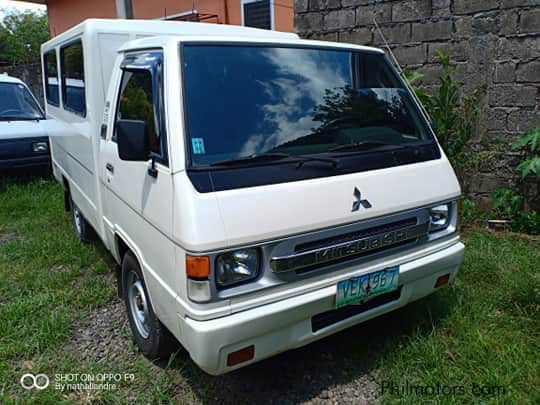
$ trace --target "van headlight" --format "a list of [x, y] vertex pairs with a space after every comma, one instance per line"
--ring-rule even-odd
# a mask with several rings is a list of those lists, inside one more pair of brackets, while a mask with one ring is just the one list
[[48, 147], [48, 142], [35, 142], [33, 143], [32, 144], [32, 151], [35, 153], [43, 153], [48, 152], [49, 146]]
[[216, 278], [218, 286], [227, 286], [258, 277], [260, 257], [258, 249], [252, 248], [247, 249], [242, 249], [223, 254], [216, 258]]
[[449, 226], [450, 220], [450, 203], [446, 204], [441, 204], [430, 208], [429, 210], [430, 220], [430, 224], [429, 231], [432, 232], [444, 229]]

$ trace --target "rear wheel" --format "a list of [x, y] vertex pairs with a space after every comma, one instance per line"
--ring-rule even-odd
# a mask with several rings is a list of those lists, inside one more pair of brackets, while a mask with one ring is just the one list
[[72, 221], [77, 235], [79, 239], [83, 242], [87, 243], [95, 240], [95, 232], [91, 226], [88, 222], [84, 217], [82, 213], [78, 207], [73, 201], [70, 196], [70, 209], [72, 217]]
[[122, 263], [122, 277], [123, 295], [130, 325], [136, 344], [144, 355], [151, 359], [167, 359], [178, 347], [178, 342], [156, 316], [152, 308], [147, 290], [138, 261], [131, 252], [127, 252], [124, 257]]

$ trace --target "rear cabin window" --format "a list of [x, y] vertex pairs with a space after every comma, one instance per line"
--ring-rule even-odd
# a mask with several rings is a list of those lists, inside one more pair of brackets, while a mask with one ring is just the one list
[[86, 112], [85, 87], [84, 59], [82, 42], [78, 41], [64, 47], [61, 51], [62, 83], [62, 99], [64, 108], [69, 111], [85, 116]]
[[59, 106], [59, 93], [58, 70], [56, 52], [55, 50], [51, 50], [44, 55], [44, 62], [45, 78], [46, 86], [45, 84], [46, 99], [47, 103], [54, 106]]
[[117, 119], [124, 119], [144, 121], [147, 126], [150, 148], [152, 152], [161, 155], [161, 150], [160, 139], [156, 130], [156, 118], [153, 99], [153, 85], [151, 72], [147, 70], [142, 70], [130, 71], [126, 70], [123, 74]]

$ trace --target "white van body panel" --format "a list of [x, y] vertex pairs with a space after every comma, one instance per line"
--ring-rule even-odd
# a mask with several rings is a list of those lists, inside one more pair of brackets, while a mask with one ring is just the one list
[[[53, 137], [51, 149], [60, 149], [75, 170], [67, 172], [73, 177], [73, 182], [88, 192], [77, 192], [73, 199], [100, 236], [104, 236], [104, 229], [98, 218], [102, 217], [101, 194], [98, 181], [98, 161], [99, 137], [94, 135], [100, 131], [104, 111], [105, 99], [108, 89], [114, 62], [118, 54], [119, 48], [128, 41], [159, 36], [172, 36], [207, 37], [229, 35], [245, 38], [298, 39], [297, 35], [288, 33], [272, 32], [264, 30], [214, 24], [182, 23], [167, 21], [123, 20], [89, 19], [61, 34], [42, 45], [41, 51], [42, 55], [53, 49], [57, 50], [57, 65], [60, 66], [60, 48], [80, 39], [83, 45], [85, 78], [86, 116], [84, 117], [62, 109], [62, 99], [58, 107], [45, 103], [47, 116], [67, 124], [67, 131], [61, 131]], [[165, 42], [161, 40], [153, 46], [160, 46]], [[56, 167], [65, 167], [65, 165], [56, 164]]]
[[[224, 226], [224, 232], [230, 247], [245, 244], [251, 241], [267, 240], [317, 229], [321, 229], [390, 214], [452, 198], [459, 194], [459, 185], [454, 177], [446, 176], [451, 167], [446, 159], [378, 170], [297, 182], [220, 192], [217, 197]], [[352, 192], [356, 186], [372, 205], [370, 210], [359, 211], [351, 216], [351, 208], [354, 200]], [[422, 172], [422, 181], [418, 181], [418, 174]], [[282, 229], [285, 222], [287, 229]], [[321, 188], [326, 191], [321, 194]]]
[[[435, 280], [446, 273], [455, 278], [463, 255], [463, 247], [455, 230], [444, 240], [430, 242], [404, 253], [399, 251], [371, 259], [361, 264], [345, 264], [335, 269], [250, 292], [227, 293], [218, 291], [219, 298], [200, 304], [189, 297], [185, 265], [186, 255], [216, 255], [234, 248], [284, 243], [289, 239], [330, 231], [336, 228], [377, 220], [460, 198], [460, 188], [449, 161], [442, 152], [439, 159], [378, 170], [225, 191], [199, 193], [186, 172], [186, 139], [179, 44], [183, 42], [217, 41], [320, 46], [375, 51], [371, 48], [353, 45], [301, 40], [296, 35], [212, 24], [151, 21], [89, 20], [42, 45], [42, 54], [61, 47], [80, 37], [83, 43], [87, 116], [83, 117], [47, 104], [47, 114], [59, 121], [52, 134], [53, 168], [57, 179], [68, 184], [73, 199], [116, 259], [121, 261], [119, 240], [135, 254], [141, 266], [153, 309], [160, 320], [184, 346], [198, 365], [209, 373], [218, 374], [237, 368], [227, 366], [227, 353], [256, 344], [254, 362], [284, 350], [299, 346], [398, 307], [432, 292]], [[157, 179], [148, 175], [148, 162], [125, 162], [119, 158], [116, 143], [112, 141], [121, 72], [120, 66], [126, 54], [143, 50], [160, 50], [164, 57], [164, 102], [169, 164], [156, 163]], [[311, 332], [310, 318], [321, 312], [335, 309], [336, 282], [398, 264], [404, 292], [399, 301], [379, 307], [319, 332]], [[351, 212], [355, 187], [372, 202], [372, 209]]]
[[[182, 201], [181, 205], [176, 204], [174, 241], [189, 251], [202, 253], [226, 247], [233, 247], [280, 238], [309, 231], [331, 227], [382, 216], [453, 198], [461, 192], [456, 177], [446, 175], [453, 170], [445, 156], [438, 160], [372, 171], [325, 178], [211, 193], [198, 193], [184, 172], [174, 175], [176, 198]], [[351, 215], [351, 207], [353, 203], [353, 189], [359, 187], [362, 193], [369, 199], [373, 206], [370, 210], [359, 211]], [[423, 180], [418, 182], [419, 169]], [[383, 181], [386, 187], [379, 187]], [[325, 193], [320, 192], [321, 187], [325, 189]]]
[[49, 124], [46, 120], [42, 120], [38, 121], [4, 121], [0, 122], [0, 139], [19, 139], [35, 137], [47, 136], [48, 132]]

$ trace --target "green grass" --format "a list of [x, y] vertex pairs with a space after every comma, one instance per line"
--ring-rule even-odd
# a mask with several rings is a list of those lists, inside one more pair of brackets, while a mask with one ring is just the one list
[[[539, 344], [540, 274], [540, 255], [537, 244], [533, 247], [532, 243], [512, 238], [506, 238], [481, 232], [476, 232], [465, 239], [466, 247], [465, 261], [461, 273], [454, 284], [429, 298], [403, 310], [404, 319], [418, 327], [399, 339], [399, 350], [392, 351], [381, 362], [382, 372], [387, 380], [392, 380], [398, 384], [463, 386], [464, 395], [455, 396], [441, 395], [437, 398], [445, 402], [481, 400], [503, 403], [540, 402], [539, 382], [540, 371], [538, 359]], [[473, 384], [484, 387], [503, 387], [498, 390], [484, 390], [498, 395], [474, 395]], [[386, 395], [385, 400], [398, 399], [393, 395]], [[415, 397], [410, 397], [409, 401], [416, 404]]]
[[[129, 347], [130, 356], [111, 358], [99, 363], [83, 359], [78, 352], [66, 349], [76, 325], [92, 311], [116, 300], [112, 258], [100, 243], [84, 245], [76, 241], [69, 214], [64, 212], [61, 188], [51, 180], [16, 181], [0, 179], [0, 403], [17, 401], [50, 403], [64, 401], [96, 400], [121, 404], [127, 400], [141, 402], [216, 402], [259, 402], [261, 398], [292, 401], [309, 400], [327, 387], [350, 383], [367, 373], [373, 376], [379, 388], [383, 380], [398, 385], [463, 387], [464, 392], [451, 395], [397, 395], [387, 392], [382, 397], [383, 402], [417, 403], [427, 401], [446, 403], [476, 402], [483, 403], [540, 403], [539, 368], [540, 251], [538, 243], [513, 236], [495, 235], [476, 230], [466, 237], [466, 256], [462, 270], [454, 284], [405, 308], [343, 332], [301, 349], [289, 352], [223, 377], [210, 377], [199, 371], [186, 354], [182, 352], [165, 367], [156, 367], [138, 354], [131, 343]], [[25, 391], [18, 381], [24, 372], [44, 373], [50, 376], [66, 373], [133, 373], [135, 382], [123, 381], [114, 391], [87, 392], [74, 390], [63, 392], [51, 388], [41, 391]], [[472, 385], [503, 387], [504, 392], [474, 395]]]

